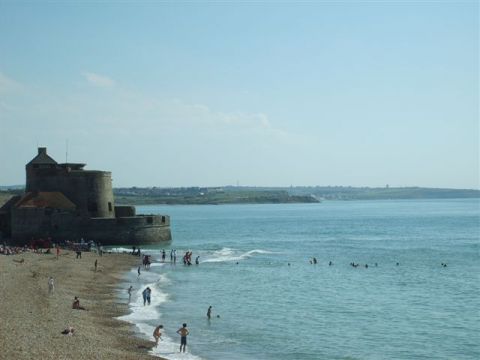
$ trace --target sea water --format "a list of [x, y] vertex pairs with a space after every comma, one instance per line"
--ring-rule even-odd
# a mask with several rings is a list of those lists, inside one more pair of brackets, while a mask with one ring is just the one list
[[[164, 324], [163, 339], [151, 352], [170, 359], [474, 359], [480, 359], [480, 201], [476, 199], [432, 200], [325, 202], [317, 204], [190, 206], [143, 206], [138, 208], [139, 213], [170, 214], [173, 240], [171, 244], [142, 248], [143, 253], [152, 255], [154, 262], [150, 270], [143, 270], [139, 277], [135, 268], [126, 278], [125, 289], [131, 284], [134, 288], [129, 314], [121, 318], [135, 324], [139, 334], [151, 340], [154, 326]], [[189, 330], [187, 354], [179, 354], [179, 336], [175, 333], [185, 321]], [[199, 255], [200, 265], [184, 266], [181, 258], [187, 249], [193, 252], [192, 261]], [[152, 304], [144, 307], [141, 292], [148, 285], [152, 290]], [[170, 264], [170, 249], [177, 249], [177, 265]], [[212, 318], [208, 321], [206, 314], [209, 305], [213, 307]], [[166, 262], [161, 262], [161, 249], [166, 250]], [[127, 300], [126, 290], [122, 290], [122, 299]], [[309, 263], [314, 256], [318, 264]]]

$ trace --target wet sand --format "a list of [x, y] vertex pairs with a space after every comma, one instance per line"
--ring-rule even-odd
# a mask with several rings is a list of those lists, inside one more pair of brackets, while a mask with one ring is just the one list
[[[155, 343], [135, 337], [131, 325], [113, 318], [128, 313], [127, 303], [117, 299], [117, 291], [123, 273], [129, 270], [139, 262], [139, 258], [124, 254], [106, 254], [101, 257], [93, 253], [82, 253], [82, 259], [77, 259], [74, 252], [64, 250], [57, 261], [56, 255], [27, 253], [11, 256], [0, 255], [0, 359], [155, 359], [147, 353]], [[88, 311], [71, 309], [74, 296], [79, 296], [81, 306], [85, 307]], [[55, 292], [50, 295], [48, 289], [48, 279], [51, 275], [55, 281]], [[73, 326], [75, 331], [73, 336], [60, 334], [67, 326]], [[94, 261], [98, 259], [98, 270], [94, 272]]]

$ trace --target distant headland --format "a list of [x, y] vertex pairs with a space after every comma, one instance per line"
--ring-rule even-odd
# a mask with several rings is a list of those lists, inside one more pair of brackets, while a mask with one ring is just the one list
[[[362, 200], [438, 199], [471, 198], [480, 198], [480, 190], [466, 189], [433, 188], [411, 187], [352, 187], [338, 186], [288, 187], [258, 187], [227, 186], [223, 187], [179, 187], [175, 188], [147, 187], [113, 188], [117, 204], [132, 205], [163, 204], [171, 205], [234, 204], [315, 203], [327, 200], [343, 200], [347, 201]], [[23, 186], [0, 187], [0, 206], [12, 195], [23, 192]]]

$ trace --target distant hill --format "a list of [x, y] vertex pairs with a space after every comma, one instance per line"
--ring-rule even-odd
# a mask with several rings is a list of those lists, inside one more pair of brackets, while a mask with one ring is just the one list
[[0, 184], [0, 191], [17, 190], [21, 190], [25, 188], [25, 186], [23, 185], [15, 185], [1, 186]]
[[376, 200], [399, 199], [437, 199], [460, 198], [480, 198], [480, 190], [458, 189], [445, 189], [410, 187], [401, 188], [335, 187], [247, 187], [225, 186], [227, 187], [203, 188], [199, 187], [177, 188], [139, 188], [135, 187], [129, 188], [118, 188], [114, 189], [117, 204], [226, 204], [249, 203], [305, 203], [318, 202], [324, 200]]
[[[164, 188], [151, 187], [145, 188], [136, 187], [126, 188], [114, 188], [115, 204], [129, 204], [133, 205], [148, 204], [202, 204], [283, 203], [312, 203], [327, 200], [384, 200], [407, 199], [442, 199], [465, 198], [480, 198], [480, 190], [409, 187], [388, 187], [378, 188], [333, 186], [323, 187], [319, 186], [313, 187], [248, 187], [227, 186], [223, 187], [198, 187]], [[0, 206], [12, 196], [23, 192], [23, 186], [2, 186], [0, 190]]]
[[119, 204], [213, 204], [217, 205], [224, 204], [240, 204], [247, 203], [251, 204], [280, 203], [313, 203], [320, 201], [313, 196], [306, 194], [297, 195], [291, 194], [284, 190], [273, 189], [265, 190], [253, 190], [242, 188], [231, 189], [217, 188], [202, 188], [198, 187], [180, 188], [114, 188], [115, 202]]
[[296, 187], [290, 188], [289, 193], [297, 195], [310, 194], [320, 199], [331, 200], [371, 200], [404, 199], [439, 199], [462, 198], [480, 198], [480, 190], [466, 189], [425, 188], [417, 187], [385, 187], [381, 188], [357, 187], [334, 187]]

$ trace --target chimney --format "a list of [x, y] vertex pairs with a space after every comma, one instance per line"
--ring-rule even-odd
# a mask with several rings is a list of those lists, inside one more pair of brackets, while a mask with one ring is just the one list
[[39, 147], [38, 150], [38, 155], [43, 154], [47, 154], [47, 148], [45, 147]]

